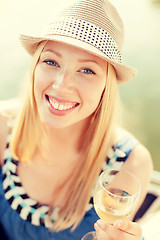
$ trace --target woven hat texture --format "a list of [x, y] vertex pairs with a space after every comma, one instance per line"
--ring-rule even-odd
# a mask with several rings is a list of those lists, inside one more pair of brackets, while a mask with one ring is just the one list
[[[63, 8], [59, 11], [53, 14], [50, 18], [42, 32], [34, 35], [30, 35], [20, 34], [20, 40], [23, 46], [29, 54], [33, 55], [39, 43], [45, 40], [50, 40], [63, 42], [83, 49], [93, 54], [102, 58], [113, 65], [116, 71], [118, 83], [122, 83], [127, 81], [133, 78], [136, 74], [136, 70], [123, 64], [122, 65], [121, 54], [123, 44], [124, 34], [124, 30], [123, 23], [115, 7], [107, 0], [73, 0], [69, 6], [69, 4]], [[62, 2], [62, 6], [64, 0], [60, 0]]]

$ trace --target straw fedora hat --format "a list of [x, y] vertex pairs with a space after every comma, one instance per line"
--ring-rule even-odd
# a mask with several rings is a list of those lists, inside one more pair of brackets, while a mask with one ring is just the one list
[[[72, 45], [83, 49], [95, 55], [100, 57], [113, 65], [116, 71], [118, 83], [122, 83], [127, 81], [135, 77], [136, 73], [135, 69], [125, 65], [121, 61], [121, 54], [123, 42], [124, 34], [123, 23], [117, 11], [113, 5], [107, 0], [72, 0], [70, 4], [67, 5], [54, 15], [46, 25], [44, 30], [39, 34], [32, 35], [28, 35], [20, 34], [20, 40], [23, 46], [29, 54], [33, 55], [39, 43], [45, 40], [50, 40], [57, 41]], [[59, 0], [62, 1], [62, 5], [64, 0]]]

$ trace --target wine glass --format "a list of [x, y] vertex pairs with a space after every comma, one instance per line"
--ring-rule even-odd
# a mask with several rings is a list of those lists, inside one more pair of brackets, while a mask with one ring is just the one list
[[[118, 219], [123, 219], [130, 215], [134, 209], [138, 200], [140, 194], [141, 188], [140, 182], [137, 177], [133, 174], [126, 170], [118, 170], [109, 168], [102, 172], [99, 177], [94, 190], [94, 207], [98, 215], [101, 219], [109, 224], [111, 224]], [[91, 240], [98, 239], [94, 231], [86, 234], [81, 240]]]
[[94, 231], [90, 231], [92, 232], [89, 232], [83, 236], [84, 237], [80, 240], [98, 240], [98, 238], [96, 236], [96, 232]]

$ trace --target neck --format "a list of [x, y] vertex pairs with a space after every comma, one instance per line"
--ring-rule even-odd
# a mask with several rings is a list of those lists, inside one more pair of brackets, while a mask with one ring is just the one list
[[86, 124], [76, 124], [71, 126], [73, 127], [69, 127], [61, 129], [55, 129], [45, 128], [45, 132], [41, 138], [40, 151], [44, 159], [51, 159], [50, 155], [51, 156], [56, 156], [53, 158], [56, 162], [58, 158], [59, 159], [64, 159], [64, 156], [70, 158], [68, 159], [72, 159], [72, 156], [76, 156], [80, 155], [81, 152], [84, 135], [88, 126], [88, 121], [84, 123]]

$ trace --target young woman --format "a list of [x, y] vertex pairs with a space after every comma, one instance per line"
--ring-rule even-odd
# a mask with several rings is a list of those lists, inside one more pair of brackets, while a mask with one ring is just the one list
[[[38, 36], [21, 35], [21, 42], [27, 51], [33, 56], [33, 60], [28, 81], [28, 86], [23, 101], [13, 110], [11, 101], [8, 108], [1, 110], [0, 125], [0, 160], [1, 164], [0, 199], [0, 207], [1, 224], [8, 239], [24, 240], [31, 239], [69, 239], [80, 240], [84, 234], [95, 229], [100, 240], [106, 239], [137, 240], [141, 238], [141, 231], [139, 225], [132, 222], [133, 217], [144, 199], [152, 168], [152, 162], [149, 152], [131, 134], [118, 127], [118, 84], [129, 80], [135, 76], [135, 70], [121, 63], [121, 51], [123, 39], [123, 25], [120, 17], [111, 3], [105, 0], [75, 0], [50, 20], [42, 34]], [[111, 226], [99, 219], [93, 207], [92, 191], [98, 176], [107, 167], [127, 169], [138, 177], [141, 183], [142, 190], [138, 204], [130, 219], [116, 222]]]

